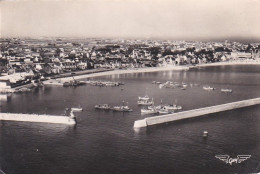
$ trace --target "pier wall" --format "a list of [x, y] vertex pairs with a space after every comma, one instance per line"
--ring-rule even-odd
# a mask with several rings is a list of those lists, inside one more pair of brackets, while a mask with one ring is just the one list
[[67, 116], [60, 116], [46, 115], [28, 114], [10, 113], [0, 113], [0, 120], [16, 121], [31, 122], [51, 123], [63, 124], [67, 124], [71, 125], [76, 124], [76, 123], [75, 119], [71, 118]]
[[172, 114], [169, 114], [161, 116], [149, 117], [142, 120], [139, 120], [135, 121], [134, 126], [136, 128], [145, 127], [158, 124], [170, 122], [183, 119], [196, 117], [208, 114], [235, 109], [250, 106], [260, 104], [260, 98], [254, 98], [256, 99], [252, 99], [235, 102], [224, 104], [208, 107], [197, 109], [186, 111], [181, 112]]

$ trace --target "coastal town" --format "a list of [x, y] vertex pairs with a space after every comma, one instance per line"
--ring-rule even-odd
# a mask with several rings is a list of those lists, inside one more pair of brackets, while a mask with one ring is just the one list
[[[219, 62], [247, 62], [260, 63], [260, 43], [246, 43], [232, 42], [227, 40], [223, 42], [176, 41], [168, 40], [139, 40], [101, 39], [94, 38], [90, 39], [68, 38], [40, 38], [36, 39], [28, 38], [2, 38], [0, 41], [0, 93], [14, 92], [12, 89], [18, 89], [18, 91], [28, 91], [32, 86], [42, 85], [42, 81], [47, 80], [52, 78], [71, 77], [79, 75], [117, 70], [125, 70], [144, 69], [150, 67], [160, 67], [161, 69], [169, 67], [188, 67], [206, 64], [213, 64]], [[21, 88], [25, 86], [30, 88]]]
[[259, 149], [260, 131], [260, 13], [260, 0], [75, 0], [0, 0], [0, 174], [176, 174], [224, 174], [245, 173], [260, 174], [260, 153]]

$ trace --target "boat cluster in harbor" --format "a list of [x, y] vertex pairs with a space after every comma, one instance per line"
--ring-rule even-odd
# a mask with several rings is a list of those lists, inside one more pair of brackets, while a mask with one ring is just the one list
[[165, 81], [167, 82], [163, 83], [155, 81], [153, 81], [152, 84], [157, 84], [159, 88], [179, 88], [183, 90], [185, 90], [188, 86], [192, 87], [194, 86], [198, 86], [200, 85], [195, 83], [195, 84], [192, 83], [188, 84], [183, 82], [179, 83], [181, 82]]
[[[147, 107], [141, 109], [141, 114], [157, 114], [155, 113], [161, 114], [165, 114], [174, 113], [174, 111], [180, 110], [183, 108], [180, 106], [178, 106], [174, 104], [161, 104], [157, 106], [154, 105], [154, 103], [153, 99], [150, 99], [150, 97], [146, 95], [147, 96], [141, 97], [139, 95], [138, 99], [137, 104], [143, 106]], [[129, 112], [133, 111], [129, 106], [124, 104], [124, 102], [123, 101], [123, 105], [113, 106], [113, 107], [108, 104], [99, 104], [95, 105], [95, 109], [100, 110], [110, 111], [108, 110], [124, 112]]]
[[97, 104], [99, 105], [95, 105], [95, 109], [104, 110], [109, 111], [109, 110], [121, 112], [131, 112], [133, 111], [130, 107], [126, 105], [122, 105], [114, 106], [113, 107], [108, 104]]
[[161, 104], [157, 106], [154, 105], [154, 103], [153, 99], [150, 99], [147, 95], [144, 97], [138, 97], [138, 105], [143, 105], [148, 107], [146, 108], [142, 108], [141, 110], [141, 114], [167, 114], [174, 113], [174, 111], [179, 110], [183, 109], [181, 108], [183, 107], [172, 104]]
[[173, 113], [178, 110], [180, 110], [183, 108], [180, 106], [178, 106], [174, 104], [161, 104], [157, 106], [153, 105], [149, 106], [146, 108], [142, 108], [141, 110], [141, 114], [169, 114]]
[[[190, 84], [182, 82], [181, 83], [179, 82], [167, 81], [164, 83], [159, 82], [157, 81], [153, 81], [152, 84], [157, 84], [161, 90], [161, 88], [179, 88], [183, 90], [187, 89], [189, 87], [199, 87], [200, 85], [201, 84], [193, 83], [188, 83]], [[205, 85], [201, 88], [207, 91], [211, 91], [216, 90], [216, 88], [208, 85]], [[221, 88], [221, 90], [220, 91], [224, 93], [232, 93], [233, 91], [232, 89], [226, 88]]]
[[125, 84], [121, 82], [104, 81], [94, 81], [90, 80], [86, 81], [72, 80], [70, 81], [64, 82], [63, 85], [65, 87], [73, 86], [74, 87], [84, 85], [89, 85], [103, 87], [111, 86], [111, 87], [123, 85]]
[[71, 80], [72, 81], [64, 82], [63, 85], [65, 87], [70, 87], [70, 86], [74, 87], [84, 85], [87, 83], [85, 81]]
[[111, 87], [123, 85], [125, 84], [121, 82], [106, 81], [95, 81], [89, 80], [84, 82], [87, 82], [85, 83], [93, 86], [98, 86], [102, 87], [111, 86]]

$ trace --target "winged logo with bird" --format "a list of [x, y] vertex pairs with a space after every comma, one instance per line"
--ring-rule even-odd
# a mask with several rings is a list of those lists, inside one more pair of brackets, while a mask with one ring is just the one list
[[230, 156], [228, 155], [216, 155], [215, 157], [223, 161], [227, 164], [233, 165], [231, 164], [234, 163], [240, 163], [250, 158], [252, 156], [250, 155], [237, 155], [237, 158], [230, 158]]

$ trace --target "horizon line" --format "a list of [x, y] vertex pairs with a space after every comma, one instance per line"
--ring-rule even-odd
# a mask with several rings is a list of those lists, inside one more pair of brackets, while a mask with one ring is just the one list
[[215, 37], [209, 38], [189, 38], [191, 39], [185, 38], [174, 38], [168, 37], [170, 38], [162, 37], [118, 37], [110, 36], [112, 37], [106, 36], [108, 37], [98, 36], [92, 36], [94, 37], [88, 36], [4, 36], [0, 36], [0, 39], [19, 38], [24, 39], [28, 38], [32, 39], [49, 38], [58, 38], [77, 39], [100, 39], [107, 40], [105, 39], [124, 40], [161, 40], [180, 41], [190, 41], [190, 42], [194, 41], [199, 42], [223, 42], [227, 40], [227, 41], [232, 42], [248, 42], [253, 43], [251, 42], [257, 43], [255, 42], [260, 42], [260, 38], [242, 37], [225, 37], [213, 38]]

